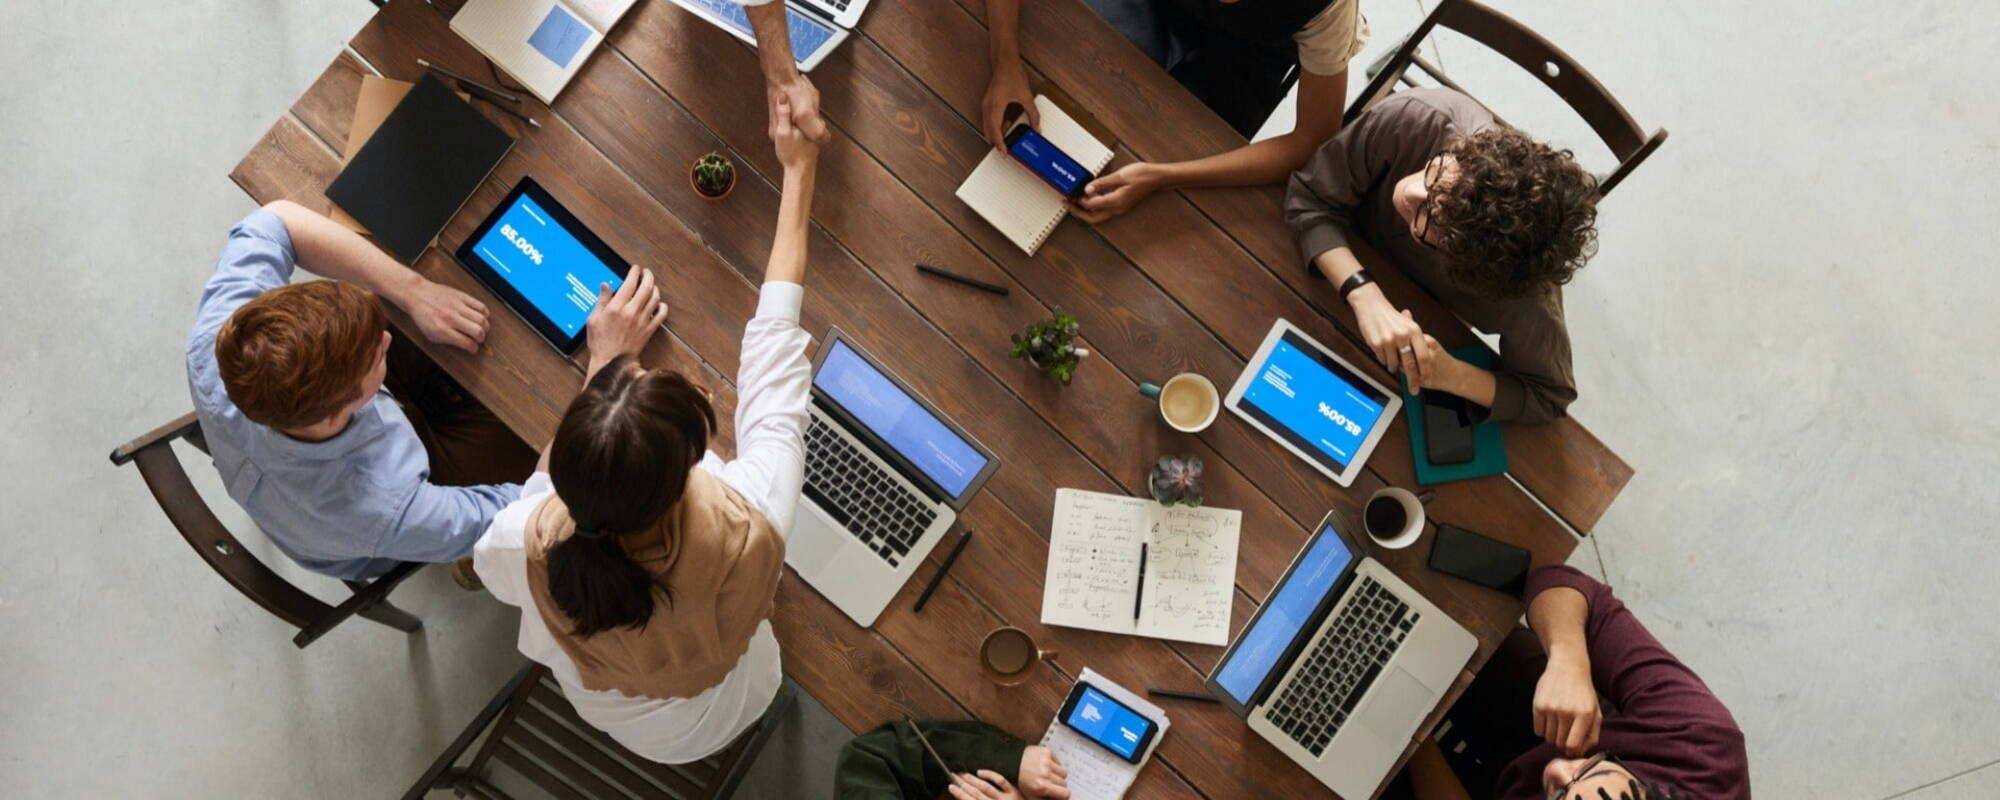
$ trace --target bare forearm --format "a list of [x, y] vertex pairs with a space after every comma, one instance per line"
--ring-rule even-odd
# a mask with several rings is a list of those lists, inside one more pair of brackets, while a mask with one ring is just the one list
[[1189, 161], [1157, 164], [1160, 188], [1167, 189], [1184, 187], [1261, 185], [1279, 183], [1304, 164], [1315, 146], [1307, 141], [1309, 137], [1294, 132], [1246, 145], [1227, 152]]
[[1588, 646], [1586, 628], [1590, 613], [1589, 602], [1581, 592], [1567, 587], [1558, 587], [1541, 591], [1528, 607], [1528, 621], [1552, 660], [1560, 658], [1588, 659]]
[[360, 285], [403, 308], [410, 294], [424, 279], [351, 230], [320, 214], [291, 201], [277, 201], [264, 206], [284, 222], [300, 265], [317, 275]]
[[802, 283], [804, 277], [811, 202], [814, 189], [816, 166], [808, 166], [785, 169], [781, 201], [775, 235], [765, 277], [766, 282], [776, 281]]
[[986, 19], [989, 32], [989, 64], [998, 64], [1004, 61], [1017, 61], [1019, 57], [1018, 34], [1020, 0], [986, 0]]
[[[1338, 287], [1354, 274], [1362, 270], [1362, 266], [1351, 250], [1346, 247], [1337, 247], [1320, 254], [1314, 260], [1314, 265], [1334, 287]], [[1350, 295], [1350, 303], [1358, 293], [1366, 291], [1380, 291], [1370, 285], [1365, 285]]]
[[774, 0], [763, 5], [749, 6], [744, 9], [750, 21], [756, 39], [760, 65], [767, 84], [777, 85], [797, 77], [798, 73], [787, 30], [786, 8], [783, 0]]

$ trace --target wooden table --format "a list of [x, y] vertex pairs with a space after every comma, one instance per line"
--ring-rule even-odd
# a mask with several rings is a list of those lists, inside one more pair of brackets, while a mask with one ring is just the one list
[[[892, 0], [873, 4], [853, 38], [812, 74], [835, 137], [821, 157], [803, 324], [816, 333], [838, 323], [996, 452], [1004, 465], [961, 517], [979, 535], [921, 616], [908, 608], [947, 548], [939, 548], [872, 629], [860, 629], [797, 578], [782, 581], [775, 622], [789, 675], [857, 732], [898, 717], [981, 718], [1024, 738], [1036, 738], [1084, 665], [1132, 687], [1197, 688], [1221, 649], [1041, 626], [1038, 613], [1055, 488], [1144, 494], [1147, 468], [1161, 453], [1193, 452], [1206, 459], [1209, 503], [1244, 511], [1233, 625], [1240, 628], [1329, 507], [1352, 519], [1370, 491], [1414, 482], [1407, 434], [1399, 420], [1352, 489], [1343, 490], [1229, 415], [1197, 437], [1167, 430], [1135, 385], [1193, 369], [1223, 384], [1237, 376], [1275, 317], [1289, 318], [1357, 364], [1373, 364], [1357, 344], [1351, 316], [1326, 284], [1308, 279], [1280, 216], [1278, 188], [1166, 192], [1102, 227], [1068, 221], [1029, 259], [952, 195], [987, 149], [976, 125], [986, 72], [982, 0]], [[526, 101], [540, 128], [488, 111], [521, 141], [440, 238], [455, 247], [521, 175], [533, 175], [621, 253], [654, 270], [673, 307], [670, 332], [650, 345], [648, 362], [674, 365], [713, 387], [721, 415], [732, 415], [740, 336], [753, 308], [779, 199], [759, 73], [752, 50], [663, 0], [641, 0], [551, 109]], [[418, 56], [484, 80], [493, 69], [446, 28], [455, 1], [394, 0], [373, 19], [231, 174], [260, 203], [285, 198], [324, 209], [363, 74], [416, 79]], [[1118, 157], [1169, 160], [1222, 151], [1243, 141], [1077, 0], [1041, 0], [1024, 12], [1022, 39], [1030, 69], [1081, 102], [1123, 141]], [[1512, 474], [1439, 486], [1431, 515], [1529, 548], [1538, 564], [1562, 563], [1632, 474], [1625, 464], [1574, 421], [1507, 429]], [[1218, 705], [1168, 703], [1175, 724], [1131, 797], [1317, 797], [1331, 794]], [[399, 316], [396, 323], [530, 443], [546, 442], [582, 375], [513, 316], [500, 313], [479, 355], [429, 345]], [[1429, 536], [1413, 548], [1374, 554], [1473, 630], [1482, 641], [1453, 698], [1523, 612], [1519, 601], [1425, 570]], [[1065, 389], [1006, 356], [1007, 335], [1058, 306], [1078, 314], [1092, 357]], [[980, 676], [973, 654], [982, 634], [999, 624], [1019, 625], [1062, 654], [1023, 686], [1001, 689]], [[1473, 338], [1421, 290], [1379, 268], [1389, 294], [1449, 346]], [[728, 152], [742, 169], [734, 194], [718, 203], [695, 196], [685, 178], [690, 161], [711, 150]], [[422, 275], [502, 306], [443, 250], [433, 247], [414, 266]], [[1013, 289], [1002, 298], [916, 274], [915, 261], [943, 265]]]

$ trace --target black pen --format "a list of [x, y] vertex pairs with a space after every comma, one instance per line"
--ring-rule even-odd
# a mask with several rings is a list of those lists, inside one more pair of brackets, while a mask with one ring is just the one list
[[939, 568], [915, 602], [913, 611], [921, 612], [929, 599], [940, 584], [945, 575], [968, 544], [973, 531], [968, 528], [960, 537]]
[[488, 94], [490, 98], [510, 103], [520, 103], [520, 96], [476, 81], [432, 63], [425, 59], [420, 58], [416, 61], [423, 67], [456, 81], [465, 86], [469, 92]]
[[918, 263], [914, 266], [920, 271], [961, 284], [1003, 296], [1010, 294], [1010, 290], [1006, 287], [993, 284], [938, 268], [924, 263]]
[[1219, 703], [1217, 699], [1210, 695], [1206, 694], [1167, 689], [1147, 688], [1148, 696], [1179, 699], [1202, 702]]
[[1143, 586], [1145, 577], [1148, 547], [1147, 543], [1142, 542], [1138, 570], [1138, 585], [1135, 594], [1135, 601], [1134, 616], [1135, 622], [1139, 619], [1143, 601]]

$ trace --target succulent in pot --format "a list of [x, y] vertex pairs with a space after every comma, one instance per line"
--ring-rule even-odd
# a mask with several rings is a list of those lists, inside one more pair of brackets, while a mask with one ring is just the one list
[[1203, 462], [1199, 457], [1189, 453], [1184, 453], [1179, 456], [1161, 456], [1151, 470], [1148, 483], [1153, 498], [1162, 504], [1169, 506], [1179, 503], [1198, 508], [1203, 504]]
[[1056, 308], [1051, 317], [1031, 324], [1022, 333], [1010, 335], [1012, 346], [1009, 353], [1011, 357], [1024, 359], [1048, 376], [1065, 385], [1071, 384], [1077, 364], [1090, 353], [1087, 349], [1077, 347], [1074, 340], [1078, 334], [1079, 324], [1073, 315]]
[[696, 160], [690, 167], [690, 183], [697, 193], [707, 199], [718, 200], [726, 196], [732, 191], [736, 178], [735, 166], [729, 159], [717, 152], [711, 152]]

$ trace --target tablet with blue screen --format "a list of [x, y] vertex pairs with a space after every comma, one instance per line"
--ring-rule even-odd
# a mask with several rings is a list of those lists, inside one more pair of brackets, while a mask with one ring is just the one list
[[584, 340], [586, 320], [595, 307], [602, 283], [618, 289], [630, 265], [530, 178], [524, 177], [455, 253], [458, 260], [563, 355], [573, 354]]
[[1233, 412], [1280, 443], [1342, 486], [1350, 486], [1402, 405], [1402, 399], [1284, 319], [1278, 319], [1224, 401]]

